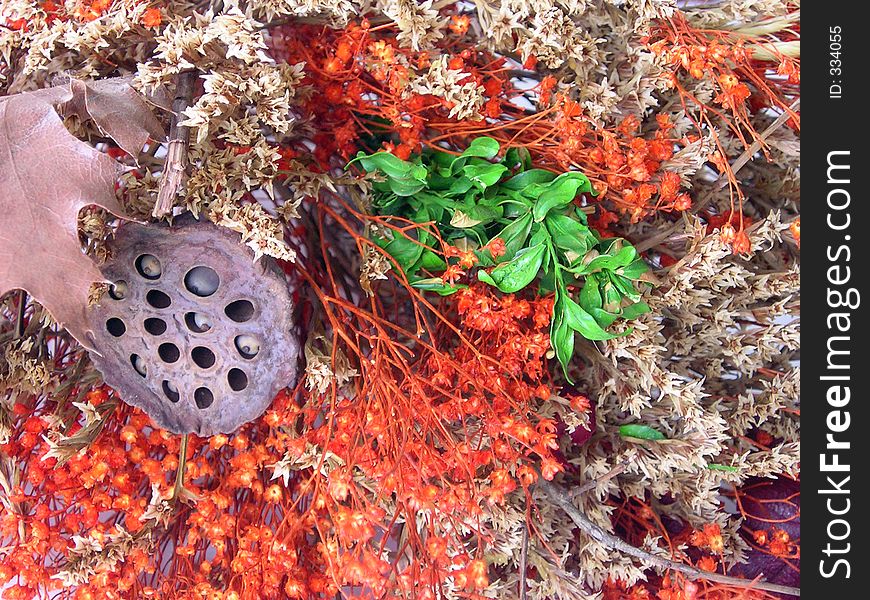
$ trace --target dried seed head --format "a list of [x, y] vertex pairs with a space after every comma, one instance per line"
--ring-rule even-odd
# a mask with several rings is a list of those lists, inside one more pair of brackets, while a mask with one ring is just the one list
[[176, 221], [176, 227], [127, 223], [116, 232], [112, 257], [103, 267], [104, 276], [115, 283], [89, 314], [95, 334], [95, 345], [101, 356], [93, 355], [94, 363], [124, 400], [145, 410], [159, 426], [177, 433], [192, 432], [202, 436], [229, 432], [262, 414], [280, 389], [295, 380], [300, 345], [292, 318], [293, 306], [284, 274], [266, 256], [254, 263], [249, 249], [239, 243], [236, 235], [223, 228], [188, 218]]

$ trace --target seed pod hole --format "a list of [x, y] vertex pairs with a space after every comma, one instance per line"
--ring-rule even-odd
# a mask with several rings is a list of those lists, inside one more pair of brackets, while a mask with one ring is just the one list
[[148, 333], [152, 335], [157, 336], [161, 335], [166, 332], [167, 326], [166, 322], [162, 319], [153, 317], [145, 319], [144, 324], [144, 328]]
[[191, 351], [191, 357], [195, 364], [201, 368], [205, 369], [209, 368], [215, 364], [215, 355], [208, 347], [198, 346]]
[[160, 309], [168, 308], [172, 302], [170, 296], [159, 290], [150, 290], [146, 296], [146, 300], [152, 307]]
[[225, 314], [231, 319], [236, 322], [245, 322], [251, 319], [254, 313], [254, 306], [249, 300], [238, 300], [228, 304], [225, 308]]
[[108, 293], [111, 298], [115, 300], [120, 300], [126, 298], [129, 291], [127, 281], [120, 280], [112, 284], [110, 284]]
[[187, 312], [184, 317], [185, 323], [190, 330], [196, 333], [203, 333], [209, 331], [212, 327], [211, 319], [206, 314], [195, 312]]
[[177, 346], [172, 343], [163, 343], [158, 348], [158, 355], [163, 362], [170, 363], [176, 362], [180, 356], [180, 352]]
[[229, 386], [232, 390], [237, 392], [245, 389], [248, 384], [248, 379], [246, 374], [241, 369], [233, 368], [228, 373], [227, 378]]
[[217, 273], [211, 268], [204, 266], [195, 266], [185, 275], [184, 282], [185, 287], [192, 293], [201, 297], [206, 297], [210, 296], [216, 292], [220, 283], [220, 279]]
[[200, 387], [195, 390], [194, 395], [194, 400], [197, 407], [201, 409], [207, 408], [214, 402], [214, 395], [208, 388]]
[[180, 397], [179, 393], [175, 385], [168, 381], [164, 380], [161, 387], [164, 393], [169, 400], [174, 403], [179, 401]]
[[106, 329], [112, 336], [117, 337], [121, 337], [126, 331], [126, 326], [122, 320], [114, 317], [107, 320], [106, 325]]
[[238, 351], [243, 358], [250, 359], [256, 356], [260, 350], [260, 344], [258, 339], [254, 336], [245, 334], [243, 335], [236, 336], [234, 340], [235, 345]]
[[134, 369], [140, 376], [145, 377], [147, 374], [147, 369], [146, 365], [144, 361], [140, 356], [136, 354], [132, 354], [130, 357], [130, 361]]
[[159, 279], [162, 273], [162, 267], [160, 261], [154, 256], [150, 254], [144, 254], [139, 256], [138, 256], [135, 262], [135, 266], [138, 273], [148, 280], [154, 280]]

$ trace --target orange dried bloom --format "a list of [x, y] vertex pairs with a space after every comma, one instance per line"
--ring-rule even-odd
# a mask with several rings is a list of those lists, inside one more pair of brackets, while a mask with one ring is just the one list
[[272, 503], [277, 503], [281, 501], [283, 495], [281, 487], [277, 484], [273, 484], [266, 488], [264, 492], [264, 498], [267, 502]]
[[160, 26], [162, 22], [162, 16], [161, 11], [157, 8], [152, 7], [146, 10], [143, 14], [140, 21], [143, 26], [150, 28], [156, 28]]
[[793, 236], [799, 248], [800, 246], [800, 226], [801, 226], [800, 222], [800, 218], [798, 218], [793, 221], [789, 227], [789, 230]]
[[452, 32], [458, 35], [464, 35], [468, 31], [470, 24], [470, 17], [467, 15], [453, 15], [451, 18], [451, 22], [449, 27]]

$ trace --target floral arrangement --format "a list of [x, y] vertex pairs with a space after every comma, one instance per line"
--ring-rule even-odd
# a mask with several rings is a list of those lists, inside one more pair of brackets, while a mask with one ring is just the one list
[[[298, 285], [299, 330], [305, 342], [299, 381], [282, 391], [263, 415], [232, 433], [203, 438], [166, 432], [103, 383], [88, 356], [87, 341], [58, 313], [60, 281], [47, 283], [42, 297], [0, 269], [0, 594], [9, 600], [134, 598], [241, 599], [360, 597], [683, 600], [792, 597], [800, 572], [799, 426], [800, 74], [799, 2], [775, 0], [6, 0], [0, 4], [0, 117], [8, 135], [20, 110], [56, 115], [73, 141], [116, 166], [106, 172], [113, 194], [78, 213], [77, 245], [97, 264], [109, 254], [118, 216], [167, 224], [186, 211], [234, 231], [257, 256], [272, 256]], [[122, 115], [97, 109], [98, 83], [120, 78], [135, 96]], [[11, 262], [31, 244], [11, 218], [0, 225], [0, 255]], [[0, 177], [2, 206], [55, 201], [24, 194], [25, 185]], [[88, 84], [89, 104], [45, 94], [69, 78]], [[43, 187], [73, 198], [84, 183], [68, 178]], [[59, 239], [61, 226], [47, 219], [28, 235]], [[39, 273], [60, 259], [34, 252], [29, 264]], [[20, 161], [15, 172], [41, 182], [39, 169]], [[33, 156], [51, 153], [36, 141]]]

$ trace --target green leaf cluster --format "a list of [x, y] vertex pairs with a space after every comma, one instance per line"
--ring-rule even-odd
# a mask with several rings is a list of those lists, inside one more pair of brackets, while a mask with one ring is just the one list
[[[386, 177], [373, 185], [373, 207], [378, 214], [405, 218], [421, 225], [412, 236], [374, 239], [397, 261], [414, 287], [447, 295], [465, 286], [447, 284], [437, 275], [447, 268], [436, 237], [422, 225], [434, 222], [445, 243], [474, 251], [479, 266], [477, 278], [505, 293], [514, 293], [532, 286], [538, 294], [556, 293], [551, 325], [551, 345], [565, 373], [573, 354], [576, 333], [590, 340], [605, 340], [616, 336], [606, 330], [617, 318], [631, 319], [649, 310], [636, 287], [648, 268], [633, 246], [621, 239], [602, 239], [588, 225], [585, 215], [574, 202], [581, 193], [596, 195], [588, 178], [580, 172], [555, 173], [532, 167], [530, 154], [523, 148], [509, 148], [501, 158], [498, 141], [482, 136], [476, 139], [459, 155], [430, 149], [406, 162], [386, 152], [360, 154], [352, 161], [368, 172], [378, 172]], [[485, 246], [496, 237], [504, 241], [506, 253], [496, 260]]]

